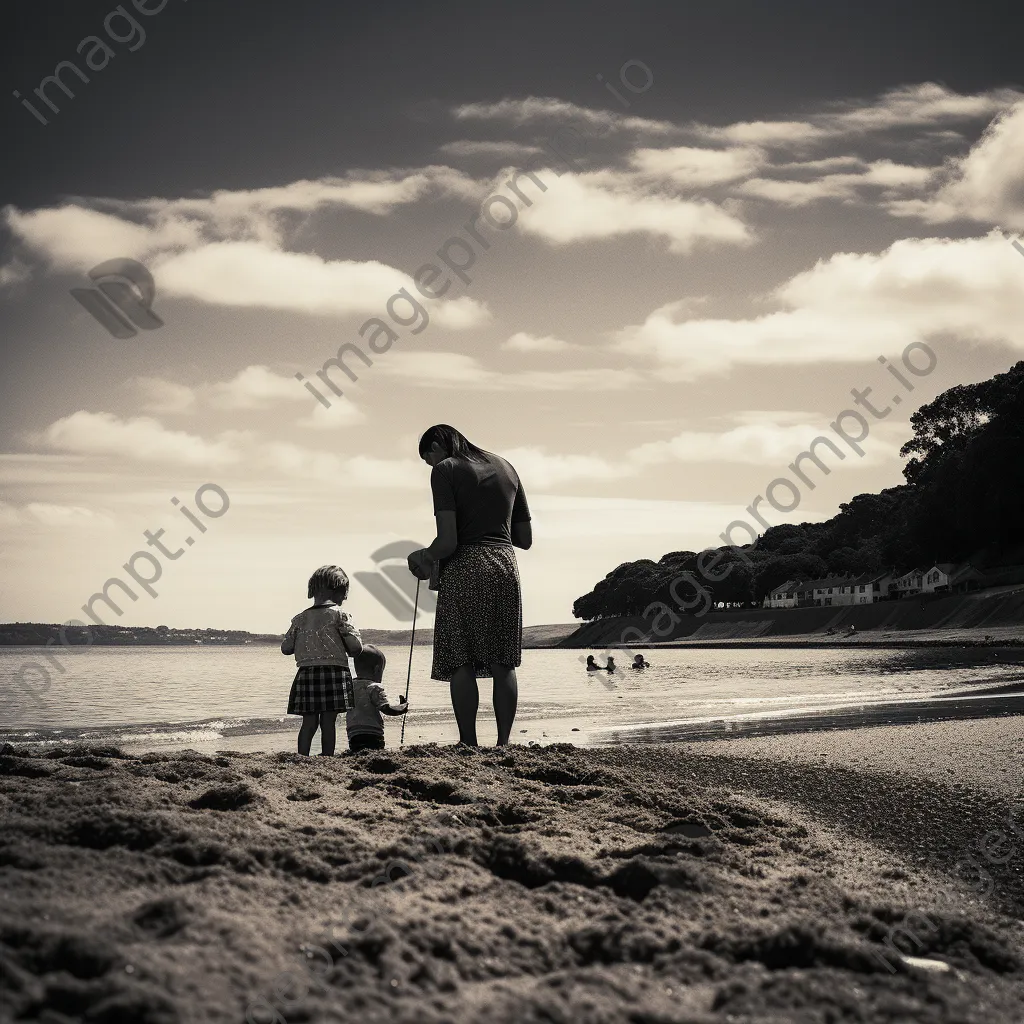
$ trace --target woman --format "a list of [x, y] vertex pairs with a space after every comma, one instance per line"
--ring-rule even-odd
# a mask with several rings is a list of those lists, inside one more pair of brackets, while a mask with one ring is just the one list
[[493, 703], [500, 746], [508, 743], [516, 713], [518, 692], [515, 668], [521, 664], [522, 624], [520, 585], [513, 545], [526, 550], [532, 545], [532, 530], [525, 492], [513, 467], [505, 460], [474, 445], [456, 429], [443, 423], [429, 428], [419, 440], [419, 455], [432, 467], [431, 480], [437, 535], [432, 544], [407, 556], [411, 573], [425, 580], [439, 564], [439, 592], [434, 626], [432, 678], [450, 681], [451, 697], [461, 743], [477, 746], [476, 719], [479, 701], [477, 677], [493, 677]]

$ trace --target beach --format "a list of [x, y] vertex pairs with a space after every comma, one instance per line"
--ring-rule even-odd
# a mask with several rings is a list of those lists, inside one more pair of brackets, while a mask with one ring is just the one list
[[0, 758], [3, 1003], [12, 1018], [111, 1022], [268, 1021], [938, 1021], [1019, 1022], [1024, 1016], [1024, 839], [1020, 809], [1024, 719], [1016, 717], [690, 743], [581, 749], [567, 745], [471, 749], [430, 745], [338, 758], [303, 758], [291, 753], [163, 752], [128, 756], [112, 747], [3, 748]]

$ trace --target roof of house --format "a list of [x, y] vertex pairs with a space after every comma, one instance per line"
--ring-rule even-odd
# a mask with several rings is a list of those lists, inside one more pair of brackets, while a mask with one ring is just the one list
[[796, 580], [789, 580], [781, 587], [776, 592], [783, 596], [791, 594], [796, 592], [800, 585], [800, 581]]
[[806, 581], [802, 581], [798, 586], [798, 590], [802, 591], [833, 588], [839, 586], [843, 586], [850, 585], [854, 580], [850, 577], [842, 577], [836, 576]]
[[936, 562], [931, 568], [940, 570], [944, 575], [949, 575], [958, 568], [957, 563], [940, 563]]
[[899, 575], [896, 579], [904, 579], [913, 576], [922, 576], [928, 572], [929, 568], [915, 568]]
[[891, 575], [888, 571], [881, 573], [866, 573], [852, 580], [853, 585], [863, 585], [872, 584], [885, 578]]

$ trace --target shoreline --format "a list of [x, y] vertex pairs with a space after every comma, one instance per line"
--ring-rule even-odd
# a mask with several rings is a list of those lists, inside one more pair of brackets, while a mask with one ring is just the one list
[[[770, 707], [762, 710], [631, 720], [592, 716], [583, 706], [555, 709], [527, 700], [520, 706], [512, 739], [514, 746], [567, 742], [586, 750], [616, 746], [715, 741], [719, 739], [849, 731], [922, 722], [966, 722], [985, 719], [1018, 718], [1024, 733], [1024, 668], [1019, 677], [1009, 681], [924, 694], [897, 696], [878, 694], [820, 706]], [[44, 729], [33, 725], [0, 731], [0, 749], [27, 744], [44, 749], [63, 749], [76, 745], [115, 745], [135, 755], [193, 750], [208, 754], [226, 750], [245, 753], [292, 751], [298, 724], [296, 716], [281, 715], [269, 718], [236, 718], [216, 717], [177, 722], [154, 722]], [[410, 712], [407, 730], [409, 746], [425, 743], [454, 743], [457, 732], [453, 713], [447, 709]], [[482, 713], [478, 725], [482, 744], [495, 740], [493, 719]], [[386, 721], [387, 750], [398, 748], [399, 725]], [[339, 736], [339, 752], [346, 748], [344, 731]], [[319, 737], [314, 740], [314, 754], [318, 752]]]
[[[676, 649], [758, 649], [762, 648], [791, 649], [834, 649], [861, 648], [895, 649], [975, 647], [994, 648], [1024, 648], [1024, 627], [994, 627], [988, 630], [945, 630], [937, 629], [906, 631], [869, 631], [831, 636], [819, 633], [805, 634], [785, 634], [776, 636], [709, 639], [684, 639], [654, 640], [646, 642], [632, 641], [607, 645], [608, 649], [620, 648], [641, 650]], [[585, 644], [580, 645], [561, 644], [561, 649], [590, 650], [604, 650], [606, 645]]]
[[825, 710], [771, 713], [757, 713], [704, 720], [689, 720], [610, 727], [593, 731], [592, 735], [607, 734], [607, 740], [595, 739], [591, 745], [643, 743], [648, 744], [713, 741], [731, 737], [754, 737], [861, 730], [877, 726], [890, 726], [941, 721], [958, 722], [995, 718], [1020, 718], [1024, 734], [1024, 687], [1016, 687], [1010, 692], [998, 694], [984, 693], [973, 695], [956, 694], [923, 700], [914, 698], [898, 701], [853, 703]]

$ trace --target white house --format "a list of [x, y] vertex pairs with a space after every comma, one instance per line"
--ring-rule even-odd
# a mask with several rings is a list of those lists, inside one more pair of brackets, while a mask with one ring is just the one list
[[888, 598], [893, 576], [891, 571], [878, 574], [869, 573], [854, 580], [851, 588], [852, 604], [870, 604]]
[[920, 568], [915, 568], [893, 580], [893, 587], [899, 597], [911, 596], [921, 592], [923, 588], [923, 580], [928, 570]]
[[852, 582], [851, 578], [845, 577], [828, 577], [816, 580], [804, 581], [798, 584], [796, 590], [796, 604], [801, 607], [816, 605], [821, 606], [828, 606], [852, 603], [849, 589]]
[[788, 580], [771, 591], [763, 603], [763, 607], [770, 608], [791, 608], [796, 606], [796, 589], [800, 585], [798, 581]]
[[925, 572], [922, 584], [922, 592], [931, 593], [939, 591], [949, 592], [951, 577], [955, 576], [961, 569], [967, 567], [951, 563], [936, 563]]

